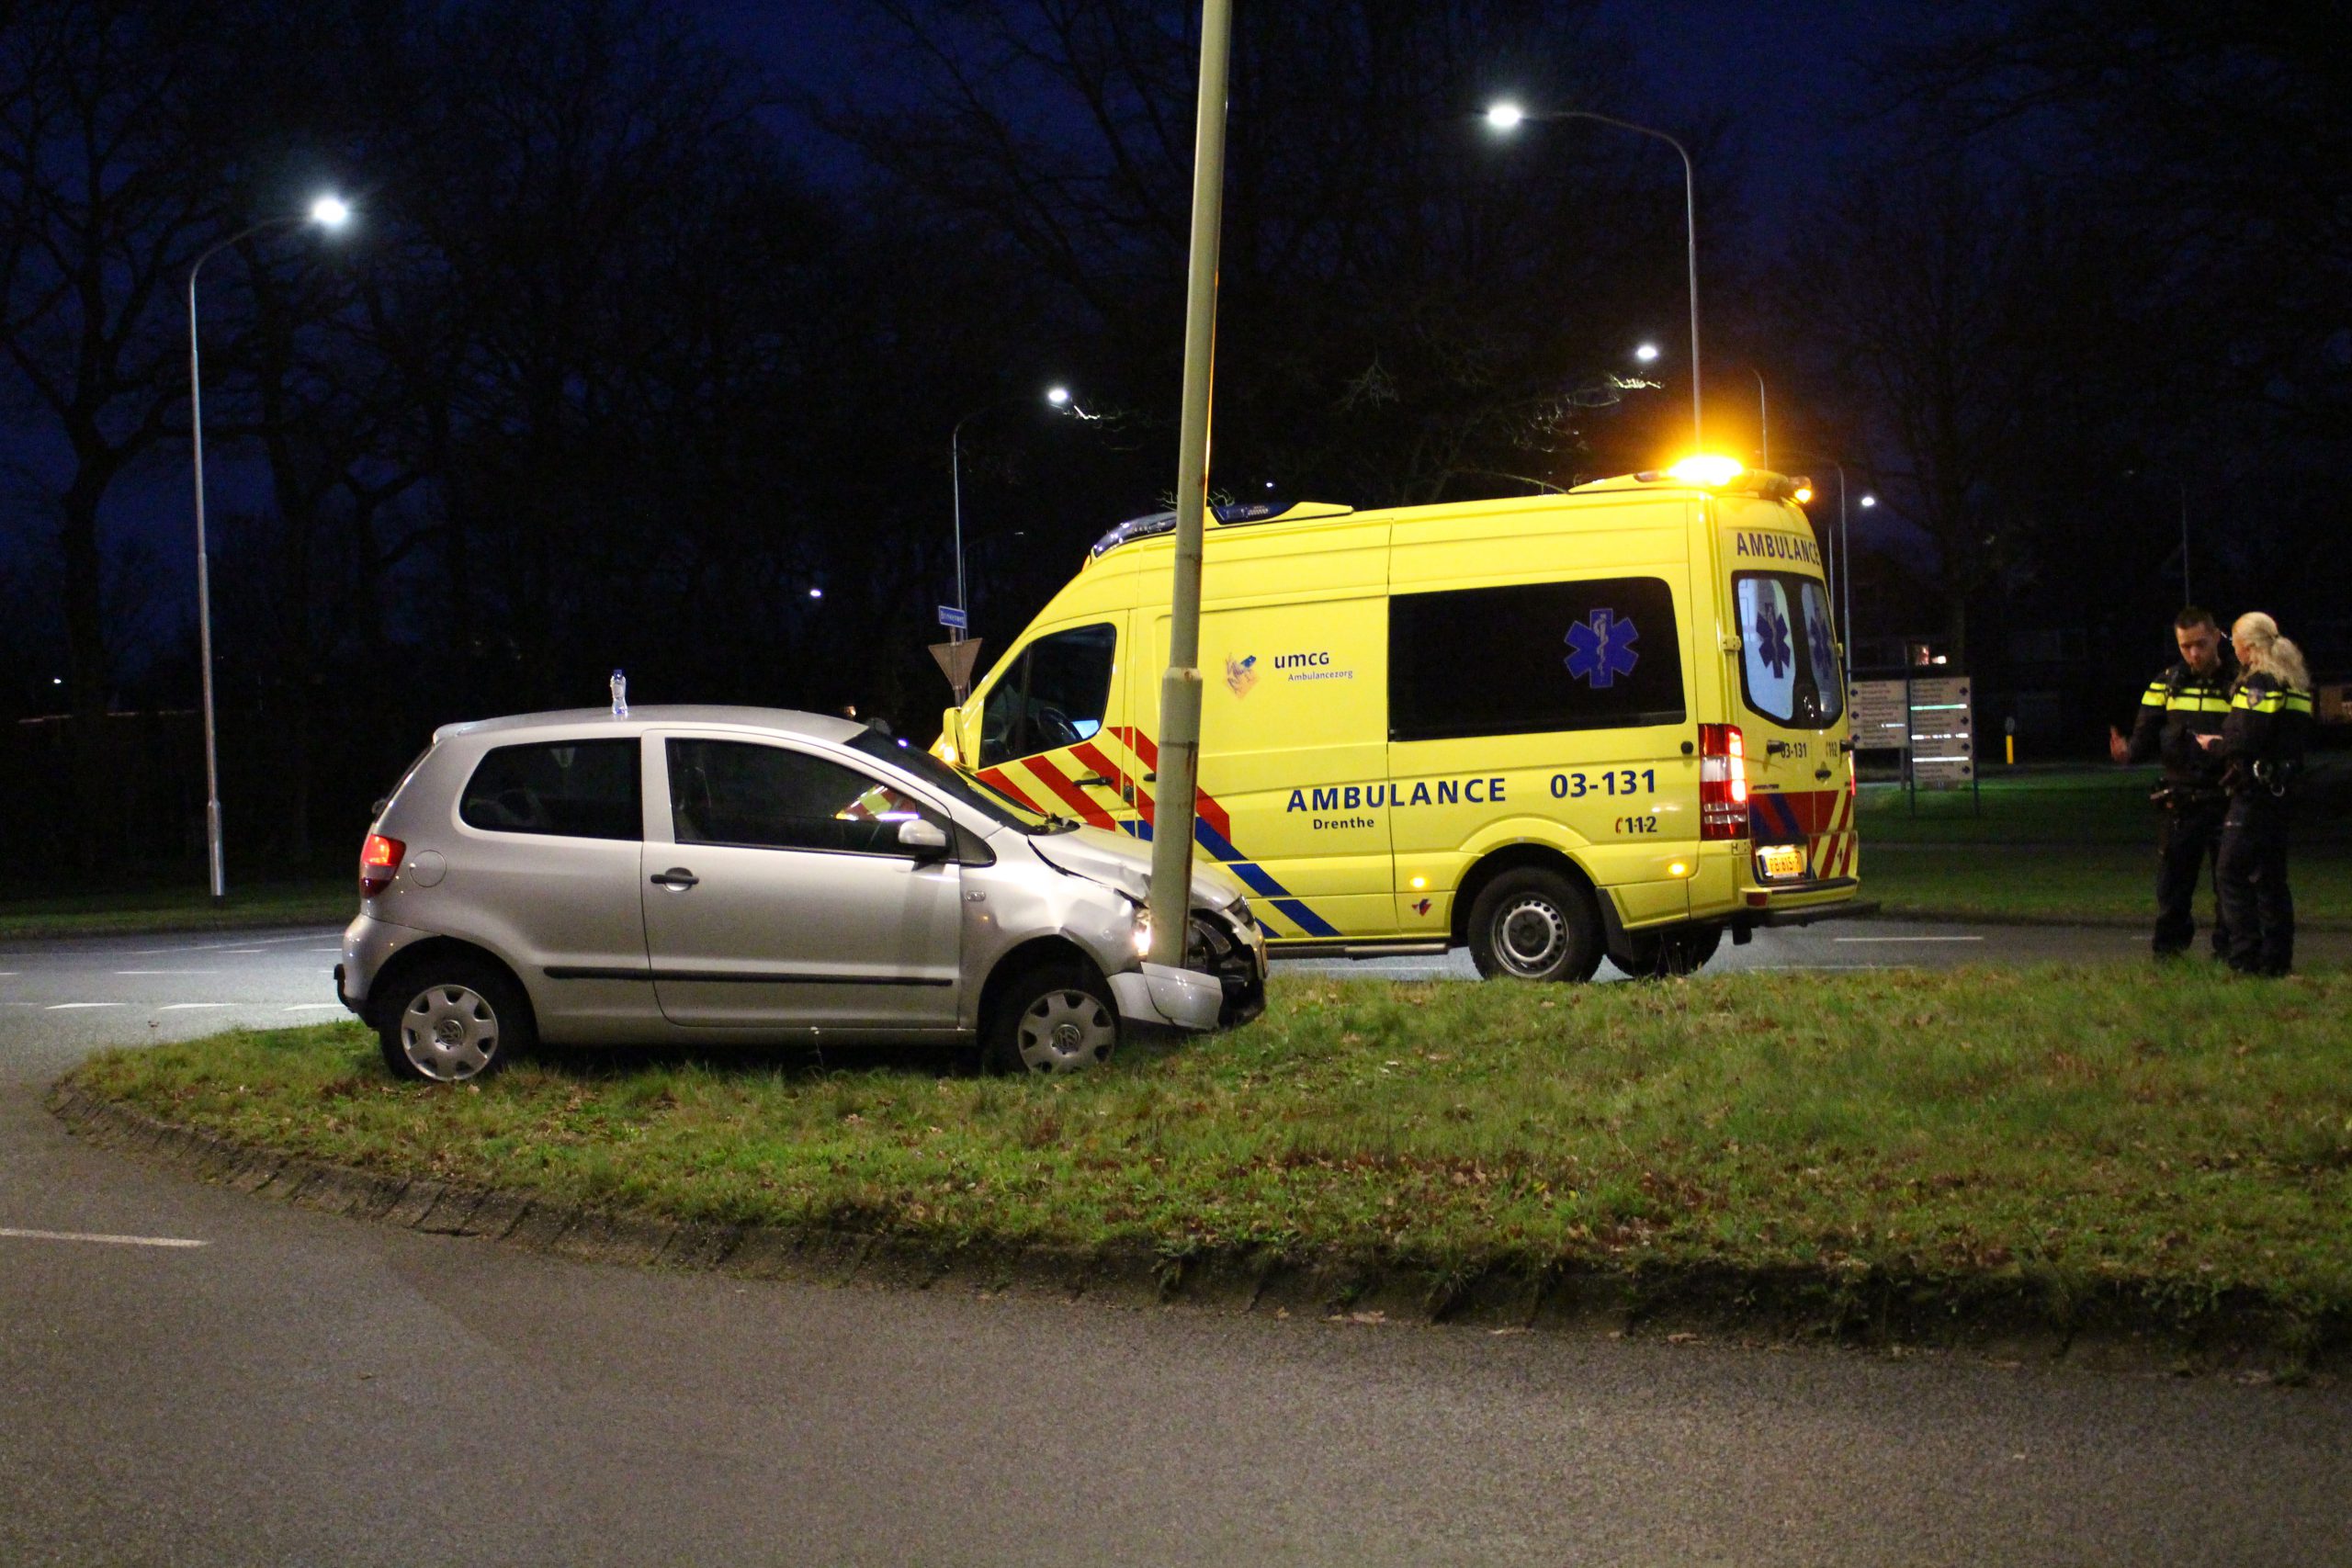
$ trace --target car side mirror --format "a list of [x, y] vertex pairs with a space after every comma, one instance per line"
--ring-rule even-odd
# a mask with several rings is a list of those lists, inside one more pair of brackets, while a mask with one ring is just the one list
[[919, 859], [937, 858], [945, 852], [950, 841], [946, 831], [935, 823], [919, 818], [900, 821], [898, 825], [898, 842], [901, 848], [913, 851]]
[[943, 712], [941, 733], [943, 738], [956, 753], [956, 760], [967, 766], [972, 765], [973, 759], [966, 755], [962, 746], [960, 728], [961, 708], [950, 706]]

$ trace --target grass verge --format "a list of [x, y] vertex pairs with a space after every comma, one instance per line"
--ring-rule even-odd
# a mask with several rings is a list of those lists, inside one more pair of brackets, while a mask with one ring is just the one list
[[393, 1085], [356, 1024], [236, 1034], [97, 1056], [76, 1074], [83, 1091], [247, 1145], [345, 1165], [696, 1222], [849, 1231], [941, 1244], [1146, 1248], [1163, 1258], [1340, 1258], [1453, 1279], [1575, 1269], [1740, 1281], [1873, 1278], [1943, 1300], [2029, 1285], [2043, 1301], [2102, 1300], [2186, 1317], [2236, 1300], [2342, 1326], [2352, 1301], [2352, 975], [2340, 968], [2266, 984], [2188, 965], [2168, 971], [2076, 968], [1728, 977], [1578, 988], [1278, 979], [1269, 1016], [1231, 1036], [1127, 1050], [1104, 1072], [1047, 1082], [937, 1075], [938, 1064], [822, 1067], [801, 1057], [563, 1056], [529, 1061], [471, 1090]]
[[357, 896], [352, 877], [266, 884], [232, 889], [220, 906], [215, 907], [204, 886], [0, 898], [0, 940], [234, 929], [279, 925], [347, 922], [357, 910]]
[[[1895, 914], [1960, 919], [2072, 920], [2140, 924], [2153, 921], [2158, 813], [2146, 798], [2157, 777], [2154, 769], [2106, 768], [1995, 773], [1983, 784], [1980, 801], [1964, 792], [1922, 792], [1915, 801], [1898, 787], [1866, 787], [1859, 809], [1864, 896]], [[2301, 924], [2312, 930], [2352, 930], [2352, 833], [2342, 813], [2316, 794], [2298, 816], [2290, 870]], [[2203, 890], [2201, 920], [2211, 917], [2211, 884]]]

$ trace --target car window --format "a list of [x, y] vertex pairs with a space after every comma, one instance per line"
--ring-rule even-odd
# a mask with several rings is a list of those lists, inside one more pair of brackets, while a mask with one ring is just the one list
[[1781, 723], [1807, 727], [1827, 724], [1842, 712], [1843, 692], [1826, 592], [1818, 580], [1792, 573], [1742, 573], [1735, 576], [1735, 597], [1739, 624], [1743, 691], [1747, 706], [1761, 716]]
[[1687, 710], [1671, 589], [1663, 579], [1631, 576], [1395, 594], [1389, 606], [1389, 724], [1391, 739], [1405, 741], [1682, 723]]
[[490, 831], [635, 840], [643, 837], [639, 743], [632, 739], [509, 746], [493, 749], [479, 762], [461, 797], [459, 817], [467, 825]]
[[929, 815], [912, 796], [868, 774], [820, 757], [781, 747], [726, 741], [673, 738], [666, 746], [673, 832], [675, 842], [874, 854], [912, 855], [898, 842], [898, 824]]
[[1033, 834], [1050, 830], [1057, 825], [1074, 827], [1067, 818], [1050, 817], [1021, 805], [972, 773], [950, 764], [899, 738], [869, 728], [847, 742], [853, 748], [916, 774], [938, 792], [979, 812], [997, 822]]
[[1033, 641], [991, 688], [983, 705], [978, 763], [982, 766], [1077, 744], [1099, 733], [1105, 712], [1114, 665], [1116, 628], [1104, 623], [1053, 633]]

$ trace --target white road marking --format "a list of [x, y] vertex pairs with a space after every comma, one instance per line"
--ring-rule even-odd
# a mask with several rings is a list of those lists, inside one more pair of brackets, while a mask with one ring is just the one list
[[220, 974], [223, 971], [209, 969], [135, 969], [112, 972], [118, 976], [208, 976]]
[[198, 1248], [210, 1245], [205, 1240], [84, 1233], [65, 1233], [40, 1230], [0, 1227], [0, 1238], [29, 1239], [175, 1248]]
[[75, 1002], [61, 1004], [50, 1004], [44, 1010], [67, 1010], [116, 1008], [128, 1005], [118, 1001], [94, 1001], [92, 1002]]
[[283, 1007], [281, 1010], [287, 1012], [324, 1010], [342, 1010], [342, 1003], [313, 1003], [311, 1004], [299, 1004]]
[[1964, 936], [1891, 936], [1832, 938], [1834, 942], [1842, 944], [1856, 943], [1962, 943], [1981, 942], [1987, 939], [1978, 935]]
[[161, 1005], [156, 1010], [177, 1010], [229, 1009], [239, 1004], [224, 1002], [185, 1002], [181, 1003]]
[[315, 953], [338, 953], [342, 951], [339, 944], [321, 947], [314, 947], [307, 950]]

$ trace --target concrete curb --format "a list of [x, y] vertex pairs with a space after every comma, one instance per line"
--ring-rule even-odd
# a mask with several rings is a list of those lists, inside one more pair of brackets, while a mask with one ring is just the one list
[[1240, 1248], [1174, 1254], [1137, 1244], [1093, 1248], [697, 1223], [356, 1169], [244, 1146], [92, 1096], [69, 1082], [52, 1090], [48, 1105], [72, 1133], [95, 1145], [173, 1168], [198, 1179], [334, 1215], [389, 1223], [428, 1234], [479, 1237], [582, 1262], [725, 1272], [750, 1279], [914, 1290], [941, 1289], [1374, 1323], [1458, 1324], [1508, 1331], [1947, 1350], [2005, 1362], [2061, 1363], [2106, 1371], [2258, 1374], [2290, 1382], [2337, 1369], [2352, 1348], [2352, 1311], [2303, 1312], [2254, 1292], [2218, 1292], [2182, 1301], [2123, 1280], [2090, 1293], [2022, 1269], [1973, 1277], [1898, 1277], [1867, 1268], [1764, 1270], [1714, 1267], [1447, 1267], [1422, 1260], [1334, 1254], [1302, 1257]]

